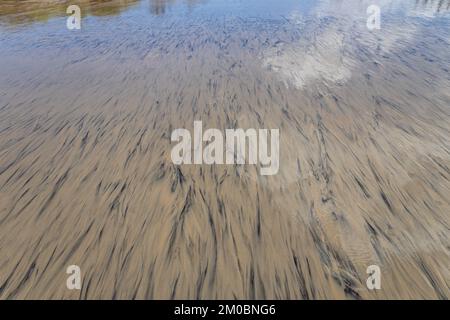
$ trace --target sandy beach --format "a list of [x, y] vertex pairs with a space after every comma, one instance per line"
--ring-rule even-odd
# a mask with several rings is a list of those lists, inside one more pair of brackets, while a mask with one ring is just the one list
[[[0, 5], [0, 299], [449, 299], [450, 293], [450, 1], [373, 1], [381, 6], [382, 20], [381, 30], [368, 31], [366, 8], [372, 1], [220, 1], [111, 1], [106, 4], [95, 1], [78, 1], [83, 13], [82, 30], [66, 30], [65, 4], [4, 1]], [[258, 165], [175, 165], [171, 159], [171, 132], [178, 127], [192, 130], [194, 121], [202, 121], [205, 128], [277, 128], [280, 132], [280, 165], [277, 175], [261, 176]], [[66, 289], [66, 267], [79, 265], [82, 276], [82, 290]], [[366, 268], [378, 264], [382, 274], [380, 290], [368, 290]]]

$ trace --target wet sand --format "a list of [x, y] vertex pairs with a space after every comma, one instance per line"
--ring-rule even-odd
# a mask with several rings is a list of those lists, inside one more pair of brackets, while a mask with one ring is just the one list
[[[419, 3], [400, 14], [387, 5], [381, 31], [371, 32], [366, 29], [364, 3], [353, 1], [351, 7], [334, 7], [324, 0], [305, 13], [293, 11], [271, 16], [243, 13], [233, 1], [228, 12], [213, 0], [194, 7], [173, 1], [164, 11], [149, 11], [144, 2], [117, 16], [98, 18], [89, 16], [78, 34], [66, 30], [64, 17], [51, 19], [47, 22], [20, 26], [1, 19], [0, 62], [0, 299], [444, 299], [450, 298], [450, 22], [447, 3], [429, 11], [430, 4]], [[174, 165], [170, 159], [172, 129], [193, 128], [193, 120], [201, 120], [206, 128], [280, 128], [280, 169], [277, 176], [261, 176], [256, 165]], [[82, 290], [66, 289], [66, 267], [73, 264], [82, 268]], [[381, 290], [366, 289], [366, 267], [376, 264], [382, 269]]]

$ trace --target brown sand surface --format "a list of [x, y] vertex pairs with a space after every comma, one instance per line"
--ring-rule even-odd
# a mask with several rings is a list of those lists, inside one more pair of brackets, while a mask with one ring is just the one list
[[[103, 20], [75, 36], [62, 29], [63, 39], [47, 39], [46, 25], [38, 26], [36, 39], [28, 28], [6, 32], [0, 51], [0, 299], [132, 299], [186, 298], [223, 299], [405, 299], [409, 298], [448, 299], [450, 295], [450, 41], [448, 24], [438, 28], [418, 20], [387, 20], [382, 34], [370, 32], [353, 17], [332, 18], [315, 15], [305, 21], [292, 15], [280, 20], [200, 15], [192, 21], [174, 17], [156, 21], [144, 32], [131, 23], [129, 34], [119, 22], [105, 35], [97, 36], [100, 29], [110, 26]], [[201, 120], [205, 128], [280, 128], [280, 170], [276, 176], [261, 176], [256, 165], [173, 165], [170, 136], [175, 127], [193, 129], [193, 120]], [[82, 270], [82, 289], [71, 291], [66, 288], [66, 267], [75, 264]], [[368, 291], [366, 267], [379, 264], [382, 275], [382, 290]], [[120, 23], [128, 18], [116, 16]]]

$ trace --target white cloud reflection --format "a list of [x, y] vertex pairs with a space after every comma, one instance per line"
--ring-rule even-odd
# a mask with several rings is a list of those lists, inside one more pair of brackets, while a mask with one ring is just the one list
[[[292, 25], [308, 33], [312, 30], [305, 31], [307, 24], [318, 24], [313, 30], [314, 38], [306, 34], [307, 39], [302, 39], [296, 43], [284, 43], [265, 51], [263, 55], [263, 65], [271, 70], [275, 71], [287, 85], [292, 84], [299, 89], [314, 81], [324, 81], [334, 83], [343, 83], [351, 77], [353, 67], [357, 65], [358, 58], [352, 42], [357, 41], [361, 44], [382, 53], [392, 53], [408, 45], [413, 41], [420, 29], [414, 19], [383, 20], [383, 14], [389, 14], [395, 17], [422, 17], [431, 18], [447, 14], [450, 5], [450, 1], [427, 1], [359, 0], [339, 1], [325, 0], [320, 2], [306, 15], [297, 10], [292, 12], [287, 18]], [[366, 27], [367, 7], [373, 4], [379, 5], [382, 13], [382, 23], [381, 30], [368, 31]]]

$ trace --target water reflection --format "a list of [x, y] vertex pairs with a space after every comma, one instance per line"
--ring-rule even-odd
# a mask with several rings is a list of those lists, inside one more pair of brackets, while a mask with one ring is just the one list
[[155, 15], [162, 15], [166, 13], [166, 11], [167, 7], [175, 3], [176, 0], [149, 0], [149, 2], [150, 12]]
[[218, 14], [223, 8], [226, 14], [238, 16], [250, 16], [261, 13], [277, 13], [285, 15], [279, 11], [290, 11], [288, 16], [296, 18], [304, 16], [333, 16], [337, 17], [348, 16], [355, 18], [366, 16], [366, 8], [370, 5], [375, 4], [381, 7], [382, 13], [397, 12], [408, 16], [423, 17], [434, 17], [449, 13], [450, 7], [450, 0], [417, 0], [413, 1], [371, 0], [329, 1], [330, 0], [312, 1], [308, 0], [300, 1], [287, 0], [282, 2], [267, 0], [254, 1], [250, 0], [243, 2], [235, 0], [228, 1], [220, 0], [150, 0], [146, 2], [139, 0], [51, 0], [43, 2], [27, 0], [2, 0], [0, 4], [0, 22], [5, 22], [9, 24], [28, 24], [45, 21], [55, 17], [66, 15], [65, 9], [72, 3], [81, 6], [83, 15], [102, 16], [112, 16], [117, 15], [139, 4], [144, 4], [143, 8], [148, 6], [148, 11], [153, 15], [161, 16], [167, 13], [170, 8], [176, 5], [183, 5], [188, 8], [192, 8], [201, 4], [211, 3], [213, 9], [209, 12], [213, 15]]
[[[435, 18], [449, 13], [450, 1], [446, 0], [431, 0], [403, 1], [381, 0], [351, 0], [345, 1], [323, 0], [305, 14], [301, 11], [294, 10], [287, 17], [290, 23], [296, 26], [296, 30], [307, 30], [299, 40], [286, 43], [281, 42], [264, 50], [262, 54], [265, 66], [277, 74], [286, 84], [301, 88], [319, 80], [331, 83], [342, 84], [351, 78], [353, 69], [358, 66], [361, 59], [360, 48], [376, 48], [376, 52], [386, 58], [388, 54], [399, 53], [404, 47], [413, 46], [417, 38], [422, 37], [422, 21], [410, 18]], [[382, 25], [380, 32], [370, 32], [366, 27], [367, 14], [365, 9], [372, 4], [376, 4], [381, 8], [382, 16]], [[435, 35], [437, 39], [440, 33], [436, 30]]]
[[[0, 22], [4, 22], [12, 24], [29, 24], [35, 22], [39, 22], [46, 21], [54, 17], [62, 16], [66, 16], [66, 9], [70, 4], [75, 4], [81, 7], [83, 15], [102, 16], [112, 16], [117, 15], [131, 8], [140, 3], [145, 3], [140, 0], [81, 0], [71, 1], [67, 0], [61, 1], [56, 0], [43, 2], [39, 2], [27, 0], [23, 1], [19, 0], [5, 0], [0, 2]], [[152, 15], [164, 15], [170, 7], [176, 4], [184, 4], [190, 9], [201, 3], [205, 3], [205, 0], [149, 0], [148, 3], [149, 10]]]
[[60, 16], [65, 16], [67, 7], [72, 4], [79, 5], [82, 9], [82, 15], [103, 16], [114, 16], [126, 10], [140, 2], [140, 0], [91, 0], [61, 1], [55, 0], [42, 2], [26, 0], [25, 1], [17, 0], [5, 0], [0, 2], [0, 22], [5, 22], [11, 24], [30, 24], [30, 23], [46, 21], [52, 18]]
[[382, 16], [386, 14], [393, 13], [400, 15], [409, 16], [435, 17], [443, 14], [447, 14], [450, 9], [450, 0], [414, 0], [407, 1], [385, 0], [355, 0], [343, 1], [323, 0], [318, 2], [316, 7], [314, 9], [315, 14], [319, 16], [326, 16], [324, 15], [337, 16], [367, 17], [366, 9], [371, 5], [376, 5], [380, 7]]
[[444, 12], [448, 12], [450, 9], [450, 1], [448, 0], [416, 0], [415, 5], [411, 11], [410, 10], [411, 15], [415, 14], [416, 15], [434, 17]]
[[[0, 298], [80, 298], [53, 281], [61, 274], [61, 260], [78, 259], [88, 270], [82, 298], [271, 299], [346, 298], [448, 298], [448, 222], [450, 183], [449, 101], [450, 25], [448, 0], [421, 1], [407, 0], [225, 0], [79, 1], [85, 14], [108, 17], [88, 20], [80, 32], [67, 31], [63, 17], [48, 23], [34, 23], [64, 15], [68, 1], [0, 1], [0, 21], [29, 24], [26, 28], [0, 28], [0, 250], [6, 248], [0, 274], [11, 275], [0, 291]], [[175, 166], [170, 160], [170, 134], [174, 128], [189, 128], [199, 118], [210, 128], [281, 128], [280, 173], [272, 179], [260, 179], [251, 166]], [[375, 263], [382, 265], [386, 286], [375, 296], [365, 288], [366, 266]], [[366, 26], [366, 7], [372, 3], [382, 6], [382, 29], [371, 33]], [[35, 273], [45, 269], [45, 276]]]
[[177, 3], [185, 3], [190, 9], [199, 4], [207, 1], [201, 0], [187, 0], [183, 1], [171, 0], [149, 0], [149, 6], [151, 14], [156, 15], [164, 15], [167, 11], [169, 7]]

